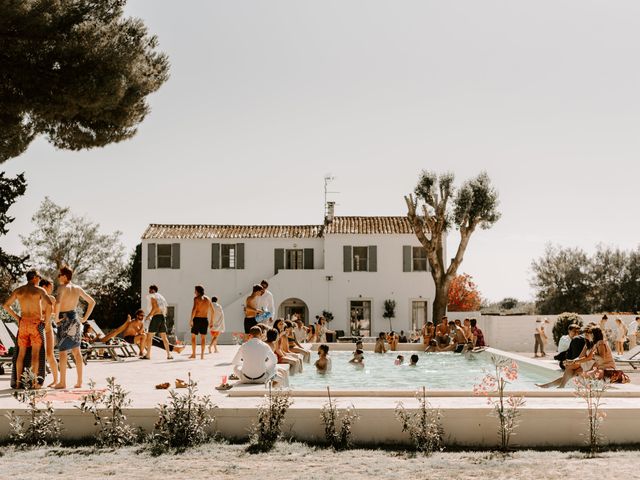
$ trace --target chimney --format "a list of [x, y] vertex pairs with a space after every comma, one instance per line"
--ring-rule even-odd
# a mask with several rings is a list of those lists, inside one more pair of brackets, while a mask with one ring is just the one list
[[328, 201], [326, 207], [327, 207], [327, 211], [325, 220], [327, 224], [332, 222], [334, 218], [335, 206], [335, 202], [331, 201]]

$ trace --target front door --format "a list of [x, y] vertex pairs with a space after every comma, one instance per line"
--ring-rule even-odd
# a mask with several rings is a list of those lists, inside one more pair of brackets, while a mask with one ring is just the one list
[[350, 301], [350, 335], [360, 337], [371, 337], [371, 301]]

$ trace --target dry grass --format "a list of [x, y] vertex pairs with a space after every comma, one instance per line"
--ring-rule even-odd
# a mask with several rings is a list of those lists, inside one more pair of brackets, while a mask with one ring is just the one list
[[593, 459], [586, 459], [583, 454], [575, 452], [543, 452], [523, 451], [504, 457], [500, 454], [485, 452], [453, 452], [437, 453], [428, 458], [381, 450], [354, 450], [339, 452], [293, 443], [279, 443], [271, 453], [253, 455], [246, 453], [246, 445], [232, 445], [211, 443], [182, 454], [154, 457], [133, 447], [95, 452], [90, 448], [42, 448], [21, 452], [8, 447], [0, 459], [1, 478], [24, 479], [81, 478], [106, 478], [110, 477], [147, 480], [151, 478], [228, 479], [298, 479], [309, 478], [315, 480], [372, 478], [433, 479], [537, 479], [579, 478], [583, 480], [601, 478], [614, 468], [618, 478], [635, 478], [640, 468], [640, 456], [637, 451], [610, 452]]

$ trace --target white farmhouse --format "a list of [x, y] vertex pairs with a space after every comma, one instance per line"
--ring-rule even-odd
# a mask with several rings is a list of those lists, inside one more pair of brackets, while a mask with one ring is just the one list
[[189, 332], [189, 321], [193, 300], [194, 285], [204, 285], [206, 294], [217, 297], [225, 312], [226, 332], [221, 341], [230, 342], [232, 332], [243, 332], [243, 306], [253, 284], [266, 279], [274, 296], [277, 316], [286, 318], [294, 313], [299, 313], [307, 324], [315, 322], [315, 316], [327, 310], [335, 316], [329, 327], [334, 330], [342, 330], [344, 335], [372, 336], [383, 330], [389, 330], [389, 320], [383, 317], [385, 299], [396, 300], [395, 317], [390, 324], [395, 331], [419, 329], [430, 318], [435, 289], [424, 250], [420, 245], [406, 216], [334, 216], [331, 210], [323, 225], [286, 226], [266, 225], [150, 225], [143, 234], [142, 285], [144, 295], [149, 285], [156, 284], [170, 305], [169, 316], [173, 319], [176, 335], [183, 339]]

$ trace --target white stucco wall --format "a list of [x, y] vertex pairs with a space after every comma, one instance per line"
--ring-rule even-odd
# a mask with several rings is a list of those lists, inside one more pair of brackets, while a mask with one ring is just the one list
[[[203, 284], [206, 294], [217, 296], [224, 309], [227, 334], [222, 337], [221, 342], [229, 342], [232, 332], [243, 330], [243, 305], [252, 285], [263, 279], [269, 281], [277, 308], [287, 298], [296, 298], [305, 302], [308, 308], [310, 319], [327, 309], [335, 315], [330, 329], [349, 330], [350, 300], [370, 300], [372, 308], [372, 329], [374, 333], [389, 328], [389, 322], [382, 317], [384, 300], [389, 299], [397, 300], [396, 317], [391, 324], [396, 331], [410, 329], [412, 300], [426, 300], [430, 319], [434, 289], [431, 274], [427, 272], [403, 272], [402, 245], [420, 246], [414, 235], [330, 235], [324, 238], [312, 239], [249, 239], [143, 240], [142, 276], [143, 294], [150, 284], [156, 284], [169, 303], [175, 307], [176, 334], [183, 339], [188, 332], [188, 323], [193, 301], [193, 286]], [[274, 277], [274, 252], [275, 248], [314, 248], [314, 270], [282, 270]], [[362, 246], [377, 245], [377, 272], [343, 272], [343, 245]], [[211, 269], [211, 243], [245, 243], [245, 266], [244, 270], [228, 269]], [[147, 243], [181, 243], [180, 269], [147, 269]]]

